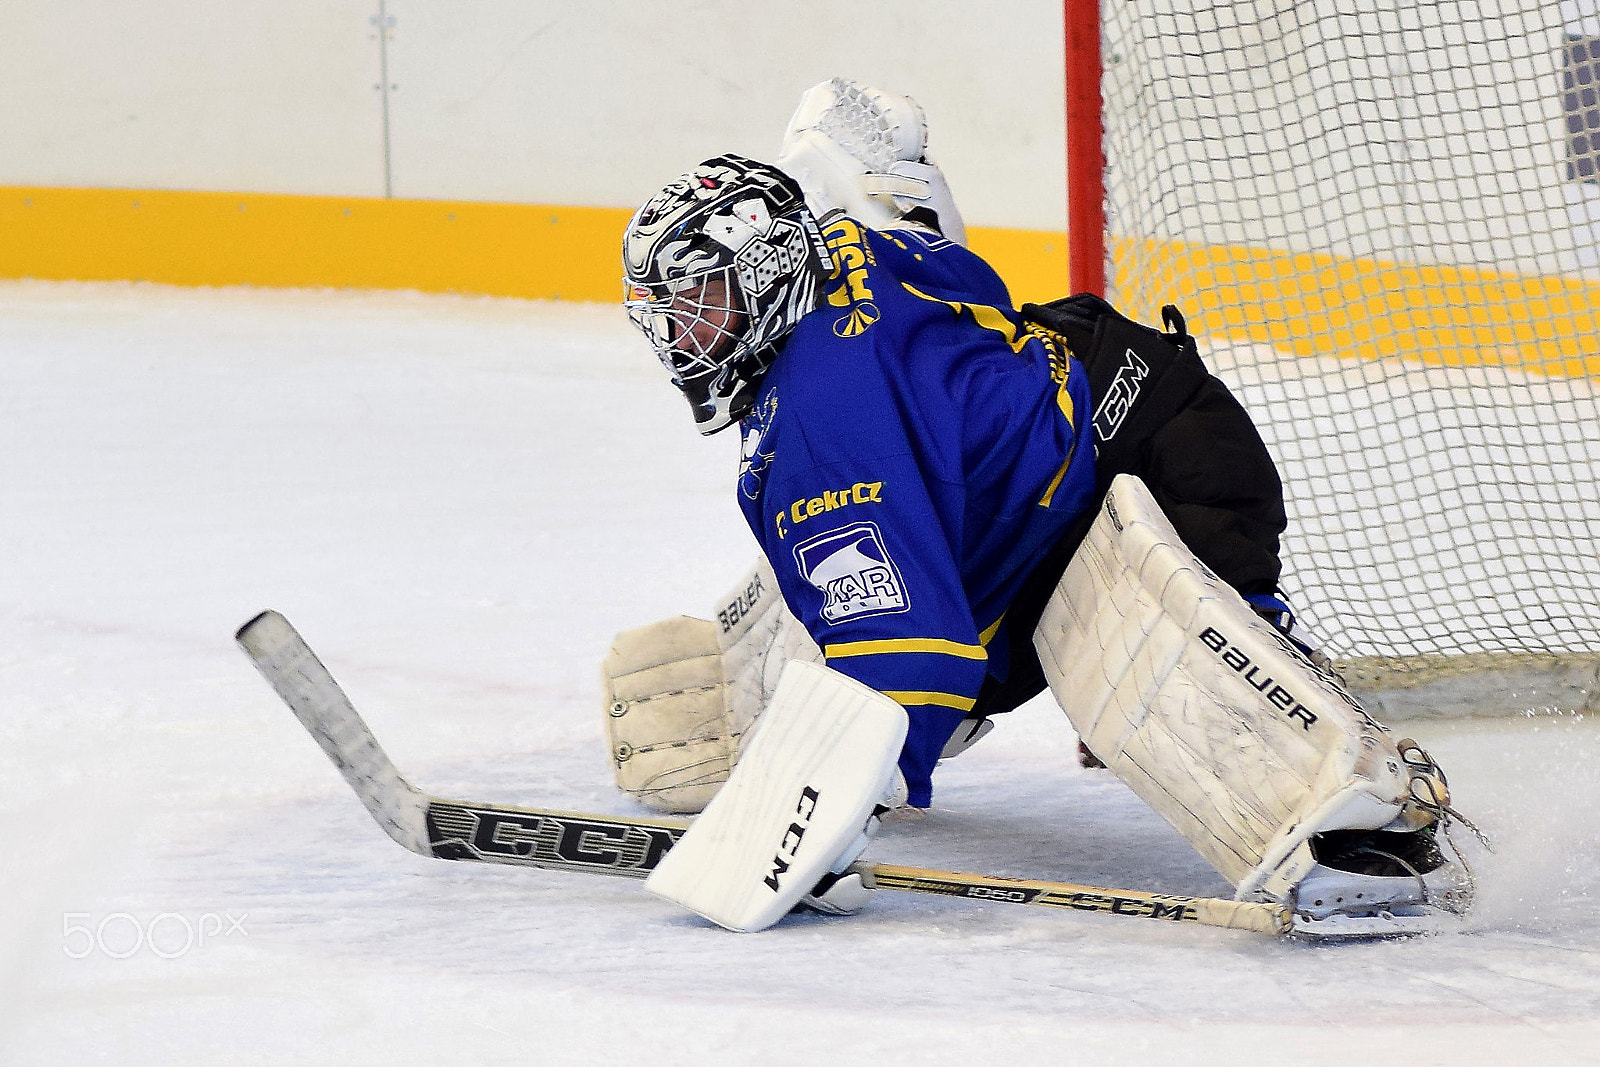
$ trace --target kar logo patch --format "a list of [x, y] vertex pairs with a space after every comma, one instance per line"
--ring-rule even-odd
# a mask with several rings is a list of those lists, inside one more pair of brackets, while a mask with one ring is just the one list
[[862, 522], [823, 534], [796, 545], [794, 552], [801, 576], [825, 595], [821, 616], [830, 625], [861, 617], [907, 611], [909, 603], [901, 574], [886, 549], [876, 523]]

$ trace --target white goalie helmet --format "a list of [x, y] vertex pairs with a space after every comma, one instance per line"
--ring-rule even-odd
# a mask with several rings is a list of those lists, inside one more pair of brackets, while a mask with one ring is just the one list
[[822, 283], [833, 270], [833, 262], [798, 184], [778, 168], [733, 154], [708, 159], [664, 188], [635, 213], [624, 234], [625, 308], [689, 402], [700, 433], [709, 435], [741, 419], [752, 407], [759, 384], [785, 336], [819, 303]]

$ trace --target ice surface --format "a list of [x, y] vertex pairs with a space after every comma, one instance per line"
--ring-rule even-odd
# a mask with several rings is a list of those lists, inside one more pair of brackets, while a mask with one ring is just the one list
[[[1571, 1063], [1600, 1061], [1599, 730], [1574, 715], [1408, 724], [1449, 770], [1459, 803], [1500, 841], [1500, 854], [1482, 859], [1483, 899], [1467, 933], [1406, 942], [1320, 948], [1207, 929], [889, 893], [856, 918], [793, 917], [763, 935], [728, 935], [644, 893], [636, 881], [422, 860], [390, 843], [232, 643], [232, 630], [265, 606], [286, 612], [342, 681], [398, 764], [421, 787], [445, 796], [612, 812], [637, 811], [611, 789], [598, 712], [598, 663], [614, 631], [678, 612], [704, 613], [755, 553], [728, 493], [737, 442], [696, 437], [684, 406], [616, 309], [411, 295], [167, 289], [147, 286], [0, 283], [0, 1007], [0, 1063], [650, 1063]], [[1228, 887], [1114, 779], [1076, 768], [1064, 717], [1035, 703], [939, 773], [933, 815], [887, 832], [870, 855], [882, 861], [1201, 894]]]

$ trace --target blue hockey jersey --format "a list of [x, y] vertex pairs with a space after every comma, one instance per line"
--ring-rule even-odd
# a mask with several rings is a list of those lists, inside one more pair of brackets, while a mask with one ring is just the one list
[[1051, 338], [1025, 329], [999, 276], [974, 253], [940, 238], [908, 231], [874, 232], [842, 217], [824, 232], [838, 265], [819, 307], [796, 326], [763, 382], [754, 410], [742, 421], [740, 507], [774, 569], [787, 604], [821, 647], [829, 665], [905, 705], [912, 725], [900, 761], [914, 806], [931, 803], [931, 775], [940, 751], [974, 703], [987, 672], [1004, 670], [1006, 640], [1032, 637], [1005, 633], [1005, 609], [1034, 563], [1095, 500], [1089, 388], [1083, 366]]

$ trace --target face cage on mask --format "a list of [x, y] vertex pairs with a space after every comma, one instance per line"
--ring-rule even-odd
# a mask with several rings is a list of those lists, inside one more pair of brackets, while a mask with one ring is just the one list
[[742, 301], [734, 267], [725, 267], [707, 273], [652, 286], [625, 280], [624, 307], [635, 326], [645, 335], [659, 359], [679, 388], [687, 381], [716, 373], [735, 360], [750, 329], [750, 320]]

